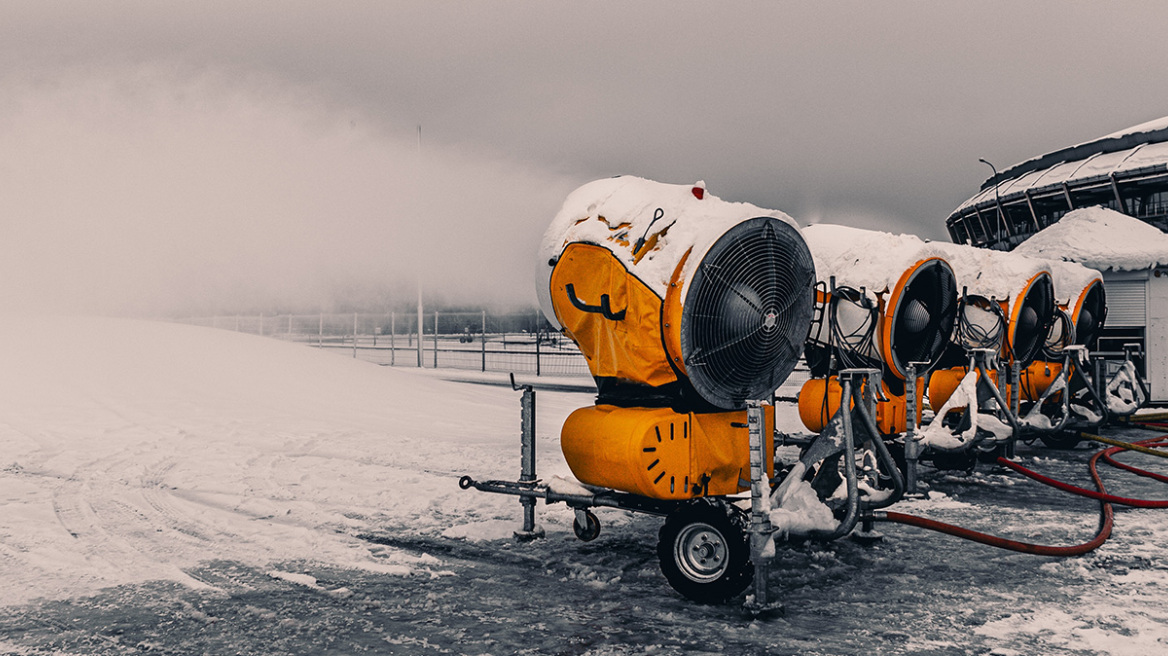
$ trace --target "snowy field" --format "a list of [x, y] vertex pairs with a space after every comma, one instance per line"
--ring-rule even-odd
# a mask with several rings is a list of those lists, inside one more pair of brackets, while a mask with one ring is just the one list
[[[514, 498], [457, 489], [457, 476], [514, 477], [518, 474], [519, 395], [506, 386], [444, 380], [441, 372], [388, 368], [268, 338], [190, 326], [109, 319], [0, 319], [0, 653], [138, 653], [795, 654], [1152, 654], [1168, 652], [1168, 511], [1118, 509], [1113, 540], [1085, 558], [1061, 560], [1013, 554], [906, 527], [883, 525], [887, 540], [871, 548], [847, 541], [779, 547], [771, 590], [787, 604], [785, 617], [753, 621], [736, 606], [696, 607], [672, 592], [658, 570], [654, 548], [659, 519], [601, 510], [602, 535], [586, 545], [571, 536], [572, 515], [561, 505], [536, 509], [549, 538], [526, 545], [510, 540], [520, 509]], [[1093, 535], [1097, 506], [988, 467], [970, 476], [930, 472], [931, 500], [901, 503], [895, 508], [1035, 542], [1076, 543]], [[593, 400], [590, 393], [551, 383], [538, 397], [538, 466], [542, 477], [569, 475], [558, 449], [559, 426], [570, 411]], [[1022, 446], [1022, 464], [1088, 486], [1085, 463], [1091, 449], [1060, 452]], [[1168, 487], [1104, 469], [1110, 492], [1148, 498], [1168, 498]], [[1163, 473], [1163, 461], [1136, 454], [1126, 460]], [[784, 405], [779, 425], [797, 426], [794, 407]], [[1151, 435], [1130, 429], [1110, 433], [1133, 438]]]

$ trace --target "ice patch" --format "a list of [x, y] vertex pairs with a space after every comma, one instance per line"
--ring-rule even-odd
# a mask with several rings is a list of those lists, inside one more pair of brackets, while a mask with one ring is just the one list
[[323, 590], [318, 584], [315, 577], [305, 574], [301, 574], [277, 570], [272, 570], [267, 573], [269, 577], [289, 582], [316, 590]]

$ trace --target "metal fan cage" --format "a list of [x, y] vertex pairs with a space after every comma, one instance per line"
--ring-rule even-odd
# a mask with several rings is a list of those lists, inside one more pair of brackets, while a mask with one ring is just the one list
[[689, 381], [701, 397], [715, 406], [731, 409], [743, 407], [747, 399], [767, 398], [792, 373], [810, 329], [815, 277], [812, 255], [799, 232], [793, 226], [772, 217], [758, 217], [736, 225], [714, 243], [697, 268], [684, 303], [680, 331], [682, 354]]
[[1042, 274], [1035, 279], [1021, 300], [1022, 306], [1015, 319], [1015, 325], [1010, 327], [1013, 338], [1010, 342], [1012, 360], [1023, 366], [1029, 365], [1041, 351], [1053, 320], [1055, 308], [1053, 283], [1050, 275]]
[[1098, 283], [1092, 285], [1088, 290], [1086, 296], [1081, 304], [1075, 324], [1076, 344], [1090, 345], [1098, 336], [1103, 327], [1106, 318], [1107, 310], [1105, 290], [1103, 284]]
[[948, 344], [957, 314], [957, 297], [956, 278], [950, 266], [942, 260], [934, 259], [925, 262], [915, 269], [907, 280], [899, 298], [899, 307], [895, 309], [890, 338], [890, 349], [895, 371], [907, 372], [909, 363], [929, 363], [921, 370], [930, 369], [939, 360]]

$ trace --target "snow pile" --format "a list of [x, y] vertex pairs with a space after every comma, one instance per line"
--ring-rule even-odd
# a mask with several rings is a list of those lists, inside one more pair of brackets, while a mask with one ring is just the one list
[[795, 536], [804, 536], [817, 532], [833, 532], [839, 525], [830, 508], [820, 501], [816, 492], [809, 483], [800, 478], [781, 490], [781, 498], [772, 500], [777, 507], [770, 509], [769, 516], [776, 538], [786, 539]]
[[[579, 242], [599, 245], [608, 249], [639, 279], [663, 298], [675, 271], [685, 254], [690, 253], [680, 279], [688, 280], [711, 246], [734, 225], [755, 217], [774, 217], [798, 228], [793, 219], [782, 212], [760, 208], [748, 203], [728, 202], [706, 192], [704, 182], [687, 185], [663, 184], [631, 175], [589, 182], [570, 194], [544, 234], [537, 256], [536, 285], [541, 307], [549, 321], [556, 323], [550, 296], [550, 277], [554, 262], [569, 243]], [[648, 244], [655, 236], [657, 242], [646, 252], [636, 251], [639, 243]]]
[[1142, 407], [1147, 400], [1139, 383], [1138, 376], [1134, 363], [1130, 360], [1126, 360], [1123, 365], [1107, 385], [1107, 405], [1110, 412], [1122, 416], [1129, 416]]
[[[977, 397], [977, 388], [979, 373], [977, 368], [969, 370], [949, 398], [935, 414], [935, 419], [917, 435], [916, 439], [925, 445], [941, 450], [959, 450], [964, 448], [976, 438], [979, 417]], [[950, 411], [966, 406], [971, 422], [969, 428], [959, 434], [955, 434], [943, 425], [943, 419]]]
[[[462, 473], [481, 478], [518, 473], [519, 396], [509, 388], [452, 383], [257, 336], [182, 325], [103, 319], [0, 318], [0, 508], [0, 604], [92, 593], [103, 587], [152, 580], [170, 580], [205, 588], [199, 564], [212, 557], [285, 573], [289, 563], [307, 562], [400, 575], [440, 575], [440, 561], [361, 540], [354, 536], [389, 526], [400, 532], [437, 535], [446, 530], [472, 539], [506, 536], [521, 523], [515, 498], [460, 490], [456, 482]], [[542, 477], [569, 473], [550, 435], [573, 408], [590, 403], [592, 394], [541, 392], [538, 409], [539, 472]], [[572, 512], [561, 505], [540, 509], [540, 521], [550, 532], [571, 530]]]
[[1058, 221], [1035, 234], [1017, 247], [1014, 252], [1035, 257], [1076, 262], [1095, 269], [1135, 271], [1158, 266], [1168, 266], [1168, 235], [1140, 220], [1104, 207], [1092, 207], [1070, 211]]

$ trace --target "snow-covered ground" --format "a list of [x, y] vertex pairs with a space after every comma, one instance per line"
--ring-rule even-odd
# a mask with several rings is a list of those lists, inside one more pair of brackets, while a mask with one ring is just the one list
[[[455, 483], [459, 474], [517, 476], [518, 394], [505, 387], [450, 383], [406, 369], [387, 368], [265, 338], [198, 327], [112, 319], [0, 319], [0, 576], [0, 605], [89, 594], [107, 586], [161, 579], [201, 585], [183, 571], [210, 557], [257, 565], [296, 559], [397, 574], [442, 569], [436, 560], [371, 548], [351, 535], [387, 524], [455, 535], [509, 535], [512, 528], [495, 518], [514, 514], [514, 499], [460, 491]], [[561, 420], [587, 395], [541, 392], [537, 401], [541, 474], [568, 474], [556, 445]]]
[[[505, 386], [443, 380], [441, 372], [383, 367], [281, 341], [198, 327], [111, 319], [1, 318], [0, 337], [0, 653], [305, 653], [309, 652], [456, 653], [688, 654], [705, 653], [1153, 654], [1168, 651], [1168, 563], [1162, 558], [1168, 534], [1168, 510], [1118, 511], [1115, 535], [1102, 549], [1079, 559], [1057, 560], [1008, 553], [907, 527], [883, 526], [888, 540], [872, 548], [851, 543], [779, 545], [771, 581], [772, 592], [787, 604], [787, 617], [753, 622], [737, 606], [697, 607], [670, 591], [657, 567], [654, 546], [660, 519], [610, 510], [598, 511], [604, 529], [596, 542], [580, 543], [571, 536], [571, 514], [561, 504], [537, 508], [548, 539], [525, 545], [510, 540], [520, 512], [515, 498], [458, 490], [457, 476], [516, 477], [518, 470], [519, 395]], [[1036, 542], [1074, 543], [1093, 534], [1096, 505], [988, 468], [968, 476], [928, 471], [931, 499], [901, 503], [897, 509]], [[543, 391], [537, 396], [540, 476], [569, 475], [558, 449], [558, 428], [569, 411], [592, 400], [589, 391]], [[1087, 451], [1054, 452], [1022, 446], [1023, 463], [1084, 486]], [[1168, 498], [1163, 485], [1107, 470], [1110, 491], [1135, 496]], [[798, 431], [793, 405], [783, 404], [779, 423]], [[1132, 454], [1127, 460], [1164, 472], [1159, 459]]]

